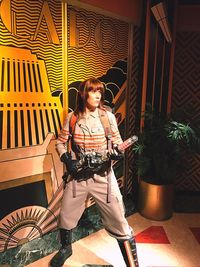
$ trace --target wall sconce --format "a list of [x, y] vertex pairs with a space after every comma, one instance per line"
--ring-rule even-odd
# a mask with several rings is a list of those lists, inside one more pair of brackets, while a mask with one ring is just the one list
[[151, 8], [153, 14], [157, 22], [158, 22], [165, 37], [167, 42], [171, 43], [172, 42], [172, 38], [171, 31], [169, 26], [169, 22], [168, 21], [166, 8], [163, 2], [160, 2], [160, 3], [156, 5]]

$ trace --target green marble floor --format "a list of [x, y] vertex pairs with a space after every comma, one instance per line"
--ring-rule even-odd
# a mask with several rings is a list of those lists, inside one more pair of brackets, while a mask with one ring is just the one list
[[[58, 250], [60, 246], [59, 239], [58, 231], [54, 231], [50, 233], [45, 235], [41, 238], [36, 239], [22, 245], [6, 251], [0, 254], [0, 267], [23, 267], [54, 252]], [[72, 240], [74, 242], [95, 232], [103, 228], [99, 212], [95, 205], [93, 205], [85, 211], [82, 217], [77, 226], [73, 231], [73, 235]], [[174, 208], [175, 212], [198, 213], [200, 212], [200, 198], [199, 194], [182, 194], [176, 194], [175, 199], [175, 203]], [[124, 201], [126, 209], [126, 216], [129, 216], [137, 211], [132, 197], [125, 199]], [[89, 266], [101, 266], [99, 265], [84, 265], [84, 267]], [[109, 265], [100, 265], [103, 266], [111, 266]]]
[[[60, 248], [60, 244], [59, 239], [58, 230], [57, 230], [45, 235], [41, 238], [36, 239], [22, 245], [6, 251], [0, 254], [0, 267], [6, 266], [19, 267], [23, 267], [31, 263], [52, 253]], [[95, 232], [103, 228], [99, 212], [95, 205], [92, 205], [90, 208], [86, 209], [77, 226], [73, 231], [72, 240], [74, 242]], [[127, 211], [126, 216], [130, 216], [133, 212], [134, 214], [135, 206], [133, 202], [132, 199], [128, 199], [124, 201], [125, 205]], [[90, 265], [83, 265], [86, 266], [92, 266]], [[94, 266], [99, 266], [98, 264]]]
[[[6, 251], [0, 255], [0, 264], [7, 264], [13, 267], [22, 267], [51, 253], [59, 249], [60, 245], [59, 239], [58, 230], [45, 235], [41, 238], [35, 239], [29, 242], [22, 245]], [[94, 206], [86, 210], [81, 219], [77, 227], [73, 231], [72, 242], [76, 241], [102, 228], [101, 220], [98, 212]]]

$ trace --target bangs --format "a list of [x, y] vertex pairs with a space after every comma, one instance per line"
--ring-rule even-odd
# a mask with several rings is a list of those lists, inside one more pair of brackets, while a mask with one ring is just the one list
[[92, 85], [88, 88], [88, 92], [93, 91], [93, 92], [100, 91], [101, 94], [105, 93], [104, 92], [104, 87], [100, 84], [98, 85]]
[[86, 92], [90, 92], [91, 91], [95, 92], [98, 91], [102, 94], [104, 93], [104, 86], [101, 81], [100, 81], [96, 79], [90, 79], [90, 81], [89, 79], [87, 83], [86, 81], [86, 87], [85, 85]]

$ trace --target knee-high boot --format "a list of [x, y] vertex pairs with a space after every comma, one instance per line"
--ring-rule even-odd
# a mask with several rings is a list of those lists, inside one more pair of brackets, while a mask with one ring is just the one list
[[127, 267], [139, 267], [138, 259], [137, 254], [137, 250], [135, 240], [135, 238], [133, 237], [127, 240], [117, 240], [121, 251], [125, 262]]
[[63, 266], [63, 265], [67, 258], [69, 258], [72, 254], [72, 244], [71, 246], [72, 240], [72, 230], [70, 230], [60, 229], [60, 237], [61, 247], [59, 250], [51, 260], [50, 262], [50, 266], [53, 267], [59, 267]]

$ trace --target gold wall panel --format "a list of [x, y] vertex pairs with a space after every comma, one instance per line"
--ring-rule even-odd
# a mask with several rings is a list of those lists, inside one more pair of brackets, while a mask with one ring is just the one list
[[[63, 108], [59, 97], [59, 93], [63, 85], [62, 38], [62, 2], [58, 0], [0, 0], [0, 7], [0, 192], [1, 200], [4, 198], [7, 203], [1, 211], [0, 232], [0, 252], [39, 237], [57, 227], [57, 217], [59, 213], [60, 200], [62, 196], [62, 179], [63, 167], [55, 150], [55, 138], [61, 127]], [[10, 198], [6, 196], [5, 191], [15, 199], [16, 203], [12, 202]], [[39, 194], [36, 190], [32, 195], [31, 188], [39, 188]], [[31, 197], [25, 197], [29, 192]]]
[[[200, 32], [183, 32], [179, 31], [181, 32], [177, 32], [176, 42], [174, 72], [173, 80], [172, 101], [171, 106], [173, 111], [176, 110], [180, 110], [182, 115], [184, 114], [185, 118], [193, 124], [199, 127], [200, 117], [200, 59]], [[181, 191], [200, 192], [200, 157], [197, 153], [193, 155], [184, 154], [184, 167], [181, 172], [176, 178], [176, 189]]]
[[82, 9], [69, 5], [68, 8], [68, 78], [69, 84], [75, 81], [83, 80], [91, 76], [100, 77], [106, 73], [119, 59], [127, 59], [128, 51], [128, 31], [129, 27], [128, 23], [93, 12]]
[[62, 38], [61, 0], [50, 0], [46, 1], [42, 0], [31, 0], [26, 1], [22, 0], [1, 0], [0, 5], [0, 45], [29, 49], [41, 59], [45, 61], [50, 87], [51, 91], [62, 88], [62, 46], [61, 42]]

